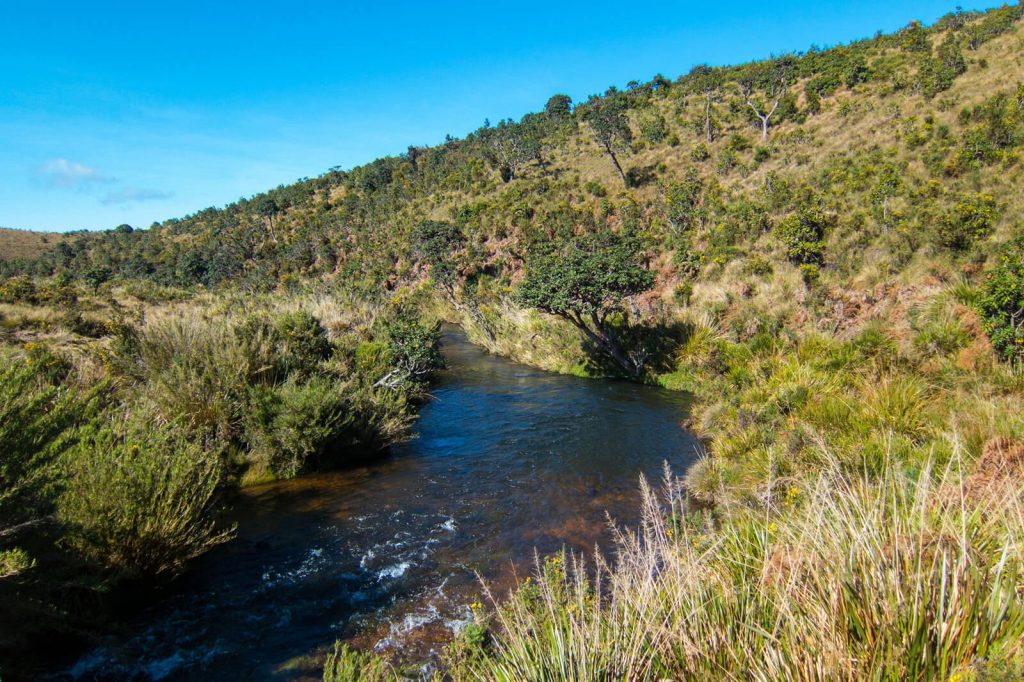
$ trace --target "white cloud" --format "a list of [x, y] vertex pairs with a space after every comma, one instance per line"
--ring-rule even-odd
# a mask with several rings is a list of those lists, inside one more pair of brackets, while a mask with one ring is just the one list
[[150, 189], [131, 187], [126, 186], [108, 193], [101, 201], [105, 205], [110, 205], [159, 200], [164, 200], [172, 197], [174, 193], [154, 189]]
[[115, 182], [115, 178], [108, 176], [93, 168], [61, 158], [49, 160], [36, 169], [36, 176], [45, 183], [53, 187], [65, 189], [81, 189], [94, 185]]

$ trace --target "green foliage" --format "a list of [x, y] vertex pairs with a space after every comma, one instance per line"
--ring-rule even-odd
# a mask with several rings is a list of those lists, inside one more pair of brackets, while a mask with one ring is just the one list
[[189, 560], [229, 536], [215, 527], [216, 493], [222, 473], [218, 454], [205, 451], [172, 425], [165, 427], [118, 417], [98, 419], [83, 432], [81, 440], [67, 456], [68, 478], [58, 504], [59, 518], [69, 529], [66, 541], [87, 556], [120, 573], [130, 575], [156, 575], [176, 572]]
[[29, 348], [29, 356], [22, 358], [5, 350], [0, 356], [0, 492], [0, 550], [8, 541], [18, 541], [17, 528], [46, 516], [53, 511], [53, 498], [60, 481], [59, 463], [69, 448], [74, 447], [76, 430], [81, 421], [97, 411], [104, 385], [84, 394], [63, 386], [67, 371], [64, 365], [59, 373], [53, 372], [52, 353], [39, 346]]
[[433, 281], [444, 290], [453, 295], [456, 279], [458, 275], [455, 253], [464, 244], [465, 238], [460, 228], [452, 223], [436, 221], [423, 221], [414, 228], [412, 235], [412, 241], [415, 254], [430, 266]]
[[516, 291], [516, 300], [521, 305], [559, 316], [569, 321], [581, 331], [622, 369], [636, 378], [642, 370], [642, 363], [626, 352], [615, 337], [609, 317], [618, 310], [626, 298], [651, 289], [655, 274], [643, 268], [639, 260], [640, 245], [638, 239], [606, 232], [592, 236], [575, 238], [557, 247], [550, 245], [531, 256], [526, 277]]
[[444, 358], [440, 351], [441, 330], [439, 324], [427, 325], [419, 321], [410, 311], [399, 310], [384, 323], [383, 332], [393, 369], [386, 381], [387, 386], [412, 386], [424, 384], [432, 373], [445, 366]]
[[710, 158], [710, 151], [705, 143], [702, 142], [695, 145], [691, 150], [690, 157], [692, 161], [700, 163], [706, 161]]
[[11, 303], [24, 303], [30, 305], [34, 305], [39, 301], [38, 296], [37, 289], [33, 280], [25, 274], [7, 279], [0, 287], [0, 302]]
[[285, 314], [276, 320], [276, 352], [278, 359], [279, 371], [284, 375], [310, 376], [315, 374], [320, 364], [331, 357], [333, 349], [327, 337], [326, 331], [319, 320], [307, 311], [302, 310]]
[[703, 224], [707, 216], [707, 212], [704, 206], [704, 184], [699, 174], [694, 169], [690, 169], [683, 180], [669, 184], [665, 189], [665, 200], [667, 208], [667, 216], [670, 224], [676, 231], [687, 231]]
[[664, 142], [669, 137], [670, 131], [664, 118], [658, 114], [648, 114], [640, 118], [639, 123], [640, 134], [641, 138], [649, 142], [656, 144]]
[[1004, 359], [1011, 361], [1024, 358], [1024, 243], [1019, 241], [1006, 249], [999, 264], [983, 281], [977, 305], [984, 322], [985, 328], [995, 347]]
[[251, 459], [278, 478], [290, 478], [315, 465], [346, 431], [351, 423], [349, 396], [345, 386], [324, 378], [316, 377], [304, 382], [290, 380], [277, 388], [254, 388], [251, 405], [245, 416], [245, 437], [251, 448]]
[[551, 117], [558, 118], [566, 118], [572, 115], [572, 101], [569, 96], [561, 94], [557, 94], [549, 98], [545, 106], [545, 114]]
[[390, 682], [398, 679], [388, 664], [381, 658], [370, 653], [359, 651], [339, 642], [335, 643], [334, 650], [328, 657], [324, 667], [323, 676], [323, 682]]
[[980, 193], [974, 193], [961, 197], [943, 217], [938, 227], [939, 240], [944, 245], [953, 249], [964, 249], [976, 241], [983, 239], [989, 235], [998, 217], [995, 201], [991, 195]]
[[959, 42], [954, 33], [949, 33], [938, 48], [936, 58], [928, 57], [922, 65], [918, 74], [918, 81], [922, 94], [930, 98], [950, 88], [957, 77], [966, 72], [967, 65], [960, 49]]
[[582, 118], [588, 125], [596, 142], [600, 145], [611, 160], [625, 183], [625, 175], [617, 158], [616, 151], [629, 148], [633, 138], [627, 114], [628, 110], [628, 101], [622, 93], [610, 91], [602, 98], [592, 97], [586, 105]]
[[527, 276], [517, 291], [517, 298], [522, 305], [542, 310], [583, 324], [593, 318], [603, 320], [628, 297], [648, 290], [653, 284], [653, 273], [643, 268], [638, 260], [640, 246], [637, 239], [606, 233], [591, 237], [577, 238], [555, 250], [538, 254], [530, 259]]
[[826, 232], [834, 222], [834, 218], [819, 208], [808, 203], [801, 206], [797, 211], [780, 221], [775, 228], [775, 235], [785, 247], [787, 258], [795, 263], [803, 265], [819, 265], [823, 262]]

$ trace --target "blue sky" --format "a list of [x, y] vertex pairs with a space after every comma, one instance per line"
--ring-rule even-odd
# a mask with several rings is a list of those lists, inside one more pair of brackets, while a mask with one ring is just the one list
[[223, 204], [337, 166], [348, 167], [419, 144], [437, 144], [447, 133], [460, 137], [483, 123], [538, 110], [552, 93], [563, 92], [578, 100], [609, 87], [662, 74], [674, 78], [698, 63], [735, 63], [776, 53], [833, 44], [899, 28], [913, 18], [929, 23], [954, 8], [952, 3], [923, 0], [904, 1], [674, 2], [629, 1], [468, 3], [392, 2], [166, 2], [6, 0], [0, 31], [0, 226], [50, 230], [108, 228], [124, 222], [139, 226]]

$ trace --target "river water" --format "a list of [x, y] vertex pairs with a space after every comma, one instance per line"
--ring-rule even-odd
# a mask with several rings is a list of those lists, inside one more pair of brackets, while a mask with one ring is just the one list
[[606, 513], [626, 525], [637, 519], [639, 476], [658, 479], [665, 460], [679, 473], [696, 457], [697, 441], [680, 426], [687, 409], [687, 396], [621, 381], [589, 380], [541, 372], [482, 352], [456, 331], [445, 334], [443, 349], [448, 363], [416, 425], [416, 437], [378, 460], [360, 467], [245, 490], [232, 506], [238, 538], [208, 553], [152, 604], [137, 611], [121, 631], [79, 660], [63, 678], [86, 680], [137, 680], [318, 679], [321, 656], [339, 637], [359, 647], [395, 652], [403, 660], [429, 662], [469, 619], [469, 605], [481, 592], [479, 574], [502, 595], [533, 567], [534, 552], [549, 553], [564, 547], [591, 554], [596, 544], [608, 546]]

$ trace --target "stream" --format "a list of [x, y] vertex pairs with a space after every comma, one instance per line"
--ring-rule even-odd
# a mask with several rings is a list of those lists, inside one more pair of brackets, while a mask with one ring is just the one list
[[637, 521], [640, 474], [657, 482], [665, 460], [679, 474], [696, 458], [697, 440], [680, 425], [688, 408], [688, 396], [624, 381], [583, 379], [538, 371], [488, 354], [469, 343], [459, 331], [447, 331], [442, 344], [448, 367], [438, 378], [416, 424], [414, 438], [364, 466], [246, 489], [233, 501], [231, 516], [238, 526], [236, 539], [207, 553], [150, 604], [139, 608], [118, 634], [109, 636], [55, 679], [126, 680], [319, 679], [319, 663], [338, 638], [360, 648], [392, 652], [405, 661], [430, 662], [470, 618], [469, 604], [482, 592], [478, 574], [501, 595], [533, 570], [535, 551], [543, 555], [565, 547], [591, 555], [596, 544], [609, 549], [606, 513], [625, 525]]

